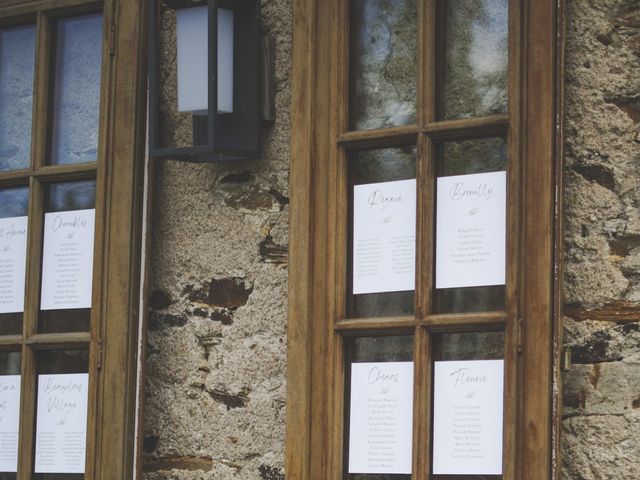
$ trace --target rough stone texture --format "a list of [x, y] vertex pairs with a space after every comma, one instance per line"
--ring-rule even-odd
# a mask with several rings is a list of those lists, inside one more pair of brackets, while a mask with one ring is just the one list
[[563, 465], [562, 479], [605, 480], [640, 478], [640, 313], [640, 40], [640, 4], [635, 0], [568, 0], [568, 12], [566, 169], [565, 174], [565, 314], [565, 345], [571, 349], [572, 365], [564, 377], [564, 408], [561, 436]]
[[[263, 0], [262, 17], [267, 33], [276, 38], [276, 121], [263, 132], [263, 157], [256, 161], [201, 165], [164, 161], [156, 164], [153, 197], [150, 312], [147, 343], [143, 471], [145, 480], [237, 479], [283, 480], [284, 463], [288, 209], [289, 129], [291, 26], [291, 5], [289, 0]], [[166, 142], [188, 143], [191, 129], [185, 127]], [[184, 116], [163, 118], [167, 125], [183, 126]], [[164, 87], [166, 97], [176, 94], [169, 79]], [[165, 15], [165, 29], [171, 37], [172, 17]], [[171, 51], [162, 53], [170, 59]]]

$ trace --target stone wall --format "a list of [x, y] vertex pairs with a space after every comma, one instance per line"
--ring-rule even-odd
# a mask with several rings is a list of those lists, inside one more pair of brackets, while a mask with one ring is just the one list
[[565, 374], [564, 410], [561, 435], [563, 463], [562, 479], [607, 480], [640, 478], [640, 249], [640, 3], [636, 0], [568, 0], [566, 165], [565, 174], [565, 345], [571, 349], [572, 365]]
[[[160, 161], [155, 168], [151, 230], [152, 284], [147, 342], [145, 407], [144, 462], [145, 480], [246, 479], [278, 480], [284, 478], [284, 414], [285, 402], [289, 133], [291, 26], [291, 0], [263, 0], [263, 21], [269, 33], [277, 38], [277, 116], [275, 124], [265, 130], [263, 159], [255, 162], [200, 165]], [[562, 428], [562, 479], [607, 480], [640, 478], [640, 252], [640, 5], [637, 0], [567, 0], [568, 13], [566, 166], [565, 177], [565, 343], [572, 351], [572, 364], [565, 373]]]
[[156, 163], [153, 193], [153, 215], [151, 221], [151, 288], [146, 360], [144, 447], [143, 469], [145, 480], [240, 479], [278, 480], [283, 478], [284, 454], [286, 352], [289, 131], [291, 26], [290, 0], [263, 0], [262, 16], [267, 33], [276, 38], [276, 122], [263, 133], [263, 155], [259, 161], [201, 165], [164, 161]]

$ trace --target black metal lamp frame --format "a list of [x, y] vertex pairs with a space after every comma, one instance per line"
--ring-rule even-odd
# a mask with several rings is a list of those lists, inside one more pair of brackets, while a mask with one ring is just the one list
[[[260, 87], [261, 57], [260, 13], [259, 0], [149, 0], [149, 6], [149, 130], [149, 155], [153, 158], [168, 158], [198, 163], [254, 159], [260, 156], [261, 96]], [[208, 111], [206, 115], [193, 115], [193, 146], [164, 148], [160, 144], [160, 24], [160, 1], [171, 8], [176, 9], [208, 5]], [[234, 34], [233, 113], [219, 113], [217, 93], [218, 65], [217, 53], [218, 7], [234, 10]]]

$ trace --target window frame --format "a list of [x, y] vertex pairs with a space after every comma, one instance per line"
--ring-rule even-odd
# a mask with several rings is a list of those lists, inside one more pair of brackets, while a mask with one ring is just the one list
[[[376, 332], [376, 321], [357, 325], [354, 320], [335, 321], [343, 317], [347, 227], [339, 215], [347, 206], [344, 198], [346, 171], [343, 148], [393, 146], [417, 141], [419, 151], [434, 151], [427, 136], [466, 139], [468, 134], [481, 136], [509, 132], [509, 168], [517, 171], [509, 176], [509, 190], [517, 195], [509, 203], [509, 235], [507, 297], [512, 296], [513, 311], [508, 311], [506, 361], [507, 375], [516, 377], [505, 383], [509, 420], [505, 420], [504, 479], [540, 480], [554, 474], [552, 455], [557, 436], [553, 431], [557, 420], [557, 353], [553, 347], [558, 331], [557, 309], [559, 280], [554, 269], [559, 265], [558, 235], [560, 230], [555, 209], [559, 204], [557, 173], [561, 155], [558, 114], [560, 83], [556, 81], [558, 60], [562, 57], [562, 30], [556, 26], [563, 0], [510, 0], [509, 114], [501, 116], [508, 129], [496, 118], [434, 122], [434, 107], [418, 113], [417, 127], [395, 127], [381, 131], [347, 132], [347, 80], [348, 2], [337, 0], [294, 0], [292, 129], [288, 353], [288, 376], [286, 456], [287, 475], [295, 479], [338, 478], [342, 468], [341, 448], [344, 364], [338, 331]], [[418, 0], [418, 55], [425, 59], [425, 68], [418, 72], [418, 105], [433, 97], [435, 54], [432, 47], [435, 36], [436, 0]], [[432, 251], [429, 242], [420, 242], [420, 237], [434, 230], [421, 217], [418, 221], [418, 244], [428, 246], [417, 250], [419, 274], [426, 285], [430, 285]], [[414, 406], [414, 440], [428, 447], [430, 434], [416, 418], [428, 418], [429, 404]], [[428, 476], [428, 461], [425, 454], [414, 460], [414, 479]], [[416, 390], [430, 383], [430, 369], [416, 366]], [[434, 165], [428, 152], [427, 161], [418, 161], [418, 169]], [[418, 201], [429, 204], [432, 193], [424, 193]], [[418, 299], [418, 316], [423, 316], [419, 309], [428, 304]], [[398, 329], [407, 327], [398, 321]]]
[[[40, 183], [85, 179], [96, 179], [96, 220], [94, 249], [93, 292], [90, 331], [85, 333], [37, 334], [41, 254], [28, 256], [27, 263], [25, 306], [22, 335], [0, 337], [0, 350], [22, 349], [22, 377], [19, 464], [18, 480], [28, 480], [32, 477], [35, 442], [35, 353], [38, 349], [85, 348], [89, 350], [89, 372], [90, 378], [85, 479], [129, 478], [133, 472], [136, 404], [138, 330], [142, 235], [143, 178], [146, 122], [146, 65], [144, 54], [146, 35], [144, 2], [140, 0], [5, 0], [0, 8], [0, 28], [28, 22], [36, 23], [36, 46], [32, 140], [32, 160], [28, 169], [0, 173], [0, 187], [25, 186], [30, 187], [28, 252], [37, 252], [42, 244], [42, 219], [43, 189]], [[51, 81], [47, 87], [51, 48], [49, 18], [98, 12], [103, 13], [102, 60], [98, 161], [84, 164], [62, 165], [44, 165], [47, 143], [47, 124], [50, 120], [50, 103]]]

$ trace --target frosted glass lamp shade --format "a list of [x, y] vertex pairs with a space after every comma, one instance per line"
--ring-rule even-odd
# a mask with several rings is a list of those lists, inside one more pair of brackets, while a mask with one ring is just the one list
[[[206, 6], [181, 9], [176, 11], [177, 21], [178, 111], [183, 112], [191, 112], [197, 114], [206, 114], [208, 109], [208, 14]], [[218, 74], [217, 88], [218, 104], [218, 113], [233, 113], [233, 69], [234, 11], [218, 8], [218, 32], [217, 36]]]
[[[261, 0], [136, 0], [147, 2], [148, 13], [149, 151], [149, 157], [201, 163], [210, 162], [259, 159], [261, 149], [262, 101], [261, 76], [263, 43], [261, 35], [260, 14]], [[167, 40], [165, 19], [168, 13], [175, 15], [176, 27], [175, 38]], [[166, 73], [173, 71], [174, 92], [166, 92]], [[175, 47], [175, 56], [166, 55], [166, 46]], [[175, 123], [175, 117], [181, 111], [183, 119]], [[190, 136], [185, 129], [191, 127]]]

